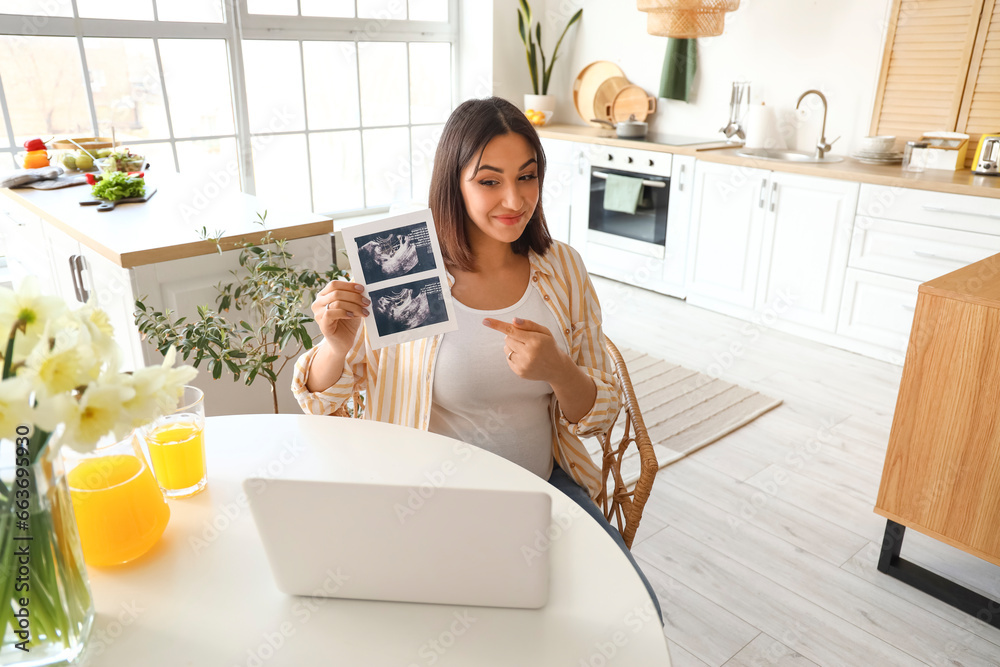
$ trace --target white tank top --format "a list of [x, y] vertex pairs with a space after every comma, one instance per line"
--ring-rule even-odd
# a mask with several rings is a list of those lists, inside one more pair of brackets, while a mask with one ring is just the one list
[[509, 322], [515, 317], [536, 322], [552, 331], [558, 347], [565, 353], [568, 349], [556, 318], [545, 304], [540, 293], [530, 284], [518, 303], [504, 309], [488, 311], [473, 309], [455, 301], [458, 330], [443, 335], [435, 364], [429, 430], [478, 446], [513, 462], [547, 480], [553, 468], [552, 441], [553, 423], [550, 408], [552, 389], [547, 382], [521, 379], [509, 368], [504, 351], [504, 334], [484, 326], [481, 321], [486, 317]]

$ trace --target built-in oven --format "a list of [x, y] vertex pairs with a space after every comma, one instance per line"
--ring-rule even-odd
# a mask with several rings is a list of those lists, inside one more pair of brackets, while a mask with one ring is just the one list
[[[572, 241], [583, 253], [588, 269], [592, 273], [681, 298], [685, 296], [685, 260], [694, 162], [694, 158], [663, 152], [625, 148], [618, 146], [591, 146], [578, 173], [574, 198]], [[634, 213], [615, 210], [623, 207], [605, 204], [609, 176], [623, 176], [642, 181]]]
[[[662, 259], [665, 253], [670, 192], [670, 177], [628, 169], [610, 168], [601, 165], [591, 167], [590, 195], [587, 238], [591, 242]], [[641, 180], [641, 186], [634, 214], [606, 208], [604, 204], [607, 191], [609, 174]]]

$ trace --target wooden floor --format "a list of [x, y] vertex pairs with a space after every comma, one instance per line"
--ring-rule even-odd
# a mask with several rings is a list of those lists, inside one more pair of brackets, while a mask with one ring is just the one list
[[[872, 512], [902, 368], [688, 305], [684, 302], [595, 277], [604, 313], [605, 329], [614, 342], [784, 399], [784, 404], [737, 431], [659, 472], [632, 550], [658, 593], [674, 667], [746, 667], [760, 665], [847, 667], [930, 665], [997, 667], [1000, 663], [1000, 631], [875, 570], [885, 521]], [[1000, 568], [908, 530], [902, 556], [1000, 601]], [[733, 343], [741, 343], [737, 357], [728, 352]]]

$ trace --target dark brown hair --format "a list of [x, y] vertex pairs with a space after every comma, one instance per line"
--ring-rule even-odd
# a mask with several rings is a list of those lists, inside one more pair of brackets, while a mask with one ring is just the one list
[[511, 244], [515, 253], [525, 255], [531, 250], [543, 255], [552, 243], [542, 207], [542, 195], [546, 162], [544, 152], [536, 131], [523, 113], [509, 101], [498, 97], [464, 101], [454, 110], [446, 123], [436, 151], [429, 195], [429, 203], [435, 222], [445, 264], [467, 271], [475, 271], [475, 261], [466, 231], [467, 211], [460, 187], [462, 170], [473, 160], [479, 160], [488, 142], [497, 136], [513, 133], [522, 135], [534, 149], [536, 156], [539, 199], [532, 216], [521, 236]]

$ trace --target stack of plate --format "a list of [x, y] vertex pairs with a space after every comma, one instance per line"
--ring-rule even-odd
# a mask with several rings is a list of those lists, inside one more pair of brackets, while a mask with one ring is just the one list
[[902, 162], [903, 157], [903, 153], [894, 151], [866, 151], [860, 150], [851, 155], [851, 157], [865, 164], [898, 164]]

